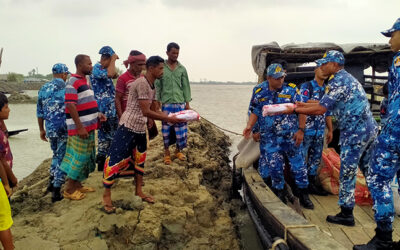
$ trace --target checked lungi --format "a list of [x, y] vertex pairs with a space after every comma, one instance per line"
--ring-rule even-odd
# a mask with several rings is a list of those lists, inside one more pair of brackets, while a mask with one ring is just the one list
[[136, 174], [144, 175], [144, 165], [146, 157], [147, 143], [146, 133], [138, 133], [131, 130], [122, 125], [117, 130], [108, 153], [103, 172], [103, 184], [105, 188], [110, 188], [114, 183], [116, 178], [126, 177], [130, 177]]
[[95, 131], [90, 131], [88, 138], [83, 139], [77, 135], [68, 137], [66, 150], [65, 155], [61, 164], [60, 169], [71, 179], [80, 182], [88, 178], [89, 174], [95, 170]]
[[[162, 132], [164, 144], [164, 148], [168, 148], [170, 145], [169, 135], [171, 126], [172, 128], [173, 126], [175, 131], [176, 137], [176, 145], [179, 150], [181, 150], [187, 146], [187, 133], [188, 129], [187, 126], [187, 122], [172, 124], [170, 124], [166, 122], [162, 122]], [[185, 104], [183, 103], [179, 103], [175, 104], [163, 104], [162, 107], [162, 111], [167, 114], [172, 113], [173, 113], [185, 110]]]

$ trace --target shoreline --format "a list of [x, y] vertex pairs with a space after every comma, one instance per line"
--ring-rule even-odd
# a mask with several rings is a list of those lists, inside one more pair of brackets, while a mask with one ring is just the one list
[[96, 192], [88, 194], [86, 198], [80, 201], [63, 200], [54, 204], [50, 202], [50, 194], [44, 195], [47, 182], [50, 159], [46, 160], [29, 175], [20, 182], [18, 191], [13, 195], [11, 204], [14, 222], [12, 229], [16, 249], [162, 249], [181, 249], [185, 248], [204, 249], [240, 249], [240, 236], [231, 214], [239, 210], [242, 205], [241, 201], [229, 201], [231, 182], [231, 169], [229, 163], [229, 154], [230, 138], [205, 120], [189, 124], [188, 148], [186, 152], [188, 160], [184, 162], [174, 159], [170, 166], [163, 165], [163, 144], [161, 135], [150, 142], [147, 156], [144, 181], [145, 181], [144, 191], [155, 197], [156, 203], [152, 205], [143, 202], [133, 194], [132, 179], [121, 179], [113, 189], [114, 206], [118, 207], [116, 214], [108, 215], [101, 211], [102, 183], [101, 184], [102, 173], [94, 171], [84, 183], [96, 188]]

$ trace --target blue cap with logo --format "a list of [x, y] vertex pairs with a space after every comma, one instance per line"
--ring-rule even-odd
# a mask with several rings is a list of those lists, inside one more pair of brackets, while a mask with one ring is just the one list
[[269, 65], [267, 69], [267, 77], [271, 77], [275, 79], [278, 79], [284, 76], [286, 76], [286, 73], [285, 73], [281, 64], [274, 63], [274, 64]]
[[334, 50], [329, 50], [331, 51], [326, 52], [322, 58], [315, 61], [315, 62], [317, 65], [317, 67], [319, 67], [329, 62], [335, 62], [339, 64], [340, 65], [344, 65], [345, 61], [345, 59], [342, 53], [338, 51]]
[[103, 55], [107, 55], [111, 56], [116, 53], [114, 51], [110, 46], [105, 46], [101, 48], [99, 52], [99, 54]]
[[385, 31], [381, 32], [384, 36], [389, 37], [391, 37], [392, 33], [396, 31], [400, 30], [400, 18], [398, 18], [391, 28]]
[[70, 74], [70, 71], [69, 73], [68, 68], [65, 64], [61, 63], [56, 63], [52, 68], [52, 73], [55, 74], [67, 73]]

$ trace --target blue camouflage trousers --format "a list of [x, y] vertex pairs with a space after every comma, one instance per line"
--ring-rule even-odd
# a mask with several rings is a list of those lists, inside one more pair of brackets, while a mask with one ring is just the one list
[[295, 146], [295, 142], [293, 139], [293, 134], [282, 135], [278, 136], [271, 136], [270, 133], [267, 137], [266, 143], [264, 145], [264, 149], [265, 157], [269, 170], [270, 175], [272, 180], [272, 187], [276, 189], [283, 190], [285, 182], [284, 177], [284, 170], [285, 156], [288, 159], [290, 164], [292, 173], [295, 179], [295, 182], [298, 188], [307, 188], [308, 186], [307, 170], [304, 161], [301, 145], [299, 147]]
[[[259, 164], [258, 171], [261, 177], [264, 179], [270, 176], [267, 162], [265, 148], [265, 144], [266, 140], [264, 132], [263, 134], [262, 132], [259, 143], [260, 151]], [[264, 138], [263, 136], [264, 134]]]
[[356, 182], [356, 178], [358, 167], [359, 167], [365, 177], [368, 177], [369, 163], [373, 149], [374, 140], [377, 136], [373, 133], [371, 134], [359, 135], [359, 140], [342, 143], [341, 148], [340, 158], [341, 164], [339, 180], [339, 198], [338, 205], [348, 208], [353, 208], [355, 204], [355, 197], [354, 195]]
[[100, 129], [98, 131], [98, 155], [103, 156], [105, 157], [107, 154], [116, 131], [118, 127], [118, 118], [116, 117], [107, 117], [106, 121], [101, 123], [100, 125]]
[[317, 174], [318, 167], [320, 166], [323, 148], [323, 144], [324, 136], [323, 134], [316, 133], [313, 135], [304, 135], [303, 144], [303, 154], [305, 158], [306, 159], [307, 159], [306, 163], [308, 174], [308, 176], [316, 176]]
[[370, 191], [374, 202], [373, 208], [375, 212], [375, 220], [379, 229], [386, 231], [392, 230], [392, 225], [395, 213], [393, 201], [393, 195], [391, 187], [391, 183], [396, 173], [400, 168], [400, 148], [399, 139], [390, 135], [390, 132], [383, 131], [377, 138], [373, 156], [371, 160], [371, 165], [367, 182]]
[[61, 187], [63, 183], [64, 185], [65, 179], [65, 175], [66, 175], [60, 168], [61, 163], [63, 160], [66, 150], [67, 141], [67, 137], [51, 137], [49, 138], [51, 150], [53, 151], [53, 155], [51, 164], [50, 169], [50, 175], [53, 179], [52, 183], [54, 187]]

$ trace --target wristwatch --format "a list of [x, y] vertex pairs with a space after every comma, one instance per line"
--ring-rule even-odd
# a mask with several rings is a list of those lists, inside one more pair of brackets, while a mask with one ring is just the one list
[[304, 128], [300, 128], [299, 126], [299, 130], [301, 130], [304, 134], [305, 130]]

